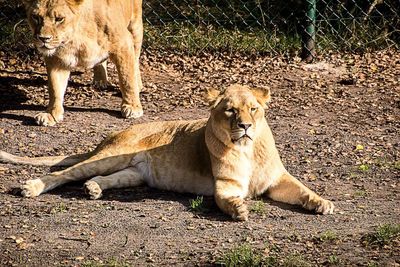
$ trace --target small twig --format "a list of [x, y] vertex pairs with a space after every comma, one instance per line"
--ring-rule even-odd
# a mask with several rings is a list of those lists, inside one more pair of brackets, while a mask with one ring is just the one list
[[267, 25], [266, 24], [264, 13], [262, 9], [261, 2], [260, 0], [259, 0], [257, 1], [256, 1], [258, 9], [259, 8], [261, 15], [263, 26]]
[[125, 235], [125, 241], [123, 245], [121, 246], [124, 247], [127, 245], [128, 241], [128, 237], [129, 236]]
[[14, 25], [13, 29], [13, 33], [12, 34], [14, 39], [15, 35], [16, 29], [18, 26], [20, 24], [25, 20], [23, 19], [19, 21]]
[[71, 237], [61, 236], [58, 238], [62, 239], [76, 241], [83, 242], [87, 242], [88, 240], [89, 239], [81, 238], [77, 238]]
[[91, 246], [91, 242], [88, 240], [90, 239], [82, 238], [69, 237], [63, 236], [59, 236], [60, 239], [75, 241], [82, 242], [86, 242], [87, 244], [87, 248]]
[[365, 17], [364, 16], [364, 21], [367, 20], [367, 19], [372, 12], [374, 8], [378, 5], [383, 3], [385, 1], [383, 0], [374, 0], [374, 1], [369, 8], [367, 13]]

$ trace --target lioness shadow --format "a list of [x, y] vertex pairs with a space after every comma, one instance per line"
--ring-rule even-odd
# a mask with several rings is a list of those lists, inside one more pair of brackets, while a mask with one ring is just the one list
[[[145, 185], [132, 188], [112, 189], [106, 190], [101, 198], [97, 200], [90, 200], [84, 191], [82, 182], [73, 182], [46, 193], [47, 194], [58, 196], [65, 199], [74, 199], [84, 201], [99, 201], [100, 203], [104, 201], [112, 201], [130, 203], [140, 203], [146, 200], [157, 200], [169, 202], [175, 202], [179, 203], [186, 208], [187, 211], [192, 212], [194, 216], [212, 221], [218, 221], [223, 222], [232, 221], [231, 217], [223, 213], [216, 204], [212, 196], [204, 196], [201, 210], [193, 210], [190, 206], [190, 201], [197, 198], [197, 196], [193, 194], [183, 193], [178, 193], [170, 191], [165, 191], [149, 187]], [[286, 210], [305, 215], [315, 216], [314, 212], [306, 210], [299, 206], [274, 201], [263, 195], [262, 201], [267, 204], [266, 210], [268, 210], [268, 205], [278, 207], [279, 209]], [[20, 188], [11, 188], [8, 193], [15, 196], [22, 197]]]
[[[21, 121], [25, 125], [35, 125], [33, 118], [29, 116], [5, 113], [5, 111], [16, 110], [45, 111], [45, 106], [32, 104], [24, 104], [30, 99], [26, 90], [21, 89], [21, 87], [30, 87], [41, 88], [47, 86], [47, 78], [45, 74], [27, 71], [17, 71], [13, 72], [2, 70], [0, 70], [0, 74], [7, 74], [4, 76], [0, 76], [0, 118], [4, 118]], [[121, 117], [120, 112], [116, 110], [112, 110], [104, 108], [67, 107], [64, 108], [68, 112], [103, 112], [115, 117]], [[77, 88], [87, 86], [87, 84], [77, 82], [69, 81], [68, 87]], [[17, 74], [31, 74], [29, 78], [18, 77]]]
[[[0, 112], [11, 109], [17, 109], [25, 102], [29, 100], [29, 98], [24, 90], [21, 90], [19, 86], [34, 86], [39, 87], [45, 85], [45, 80], [41, 77], [33, 77], [30, 79], [22, 79], [17, 77], [9, 76], [0, 76], [0, 93], [2, 97], [0, 99]], [[4, 71], [0, 71], [0, 75], [4, 73]]]
[[[175, 202], [179, 203], [186, 208], [187, 211], [192, 212], [194, 216], [214, 221], [233, 221], [228, 215], [222, 213], [214, 201], [213, 197], [203, 197], [202, 209], [199, 211], [191, 210], [190, 205], [190, 200], [196, 199], [196, 195], [185, 193], [178, 193], [151, 188], [145, 185], [132, 188], [110, 189], [105, 191], [100, 199], [96, 200], [90, 200], [88, 196], [84, 191], [82, 182], [72, 182], [46, 193], [52, 195], [60, 197], [64, 199], [74, 199], [84, 201], [97, 201], [100, 203], [106, 201], [112, 201], [130, 203], [140, 203], [146, 200], [157, 200], [169, 202]], [[11, 195], [22, 198], [21, 193], [21, 189], [18, 187], [14, 187], [7, 191]]]
[[[145, 200], [156, 200], [177, 202], [186, 207], [188, 211], [192, 212], [196, 216], [214, 221], [232, 221], [230, 216], [222, 213], [222, 212], [216, 204], [212, 196], [204, 196], [200, 209], [196, 210], [191, 209], [190, 201], [196, 199], [197, 195], [186, 193], [178, 193], [170, 191], [165, 191], [153, 188], [144, 185], [139, 187], [118, 189], [110, 189], [103, 192], [103, 196], [98, 200], [103, 201], [112, 201], [132, 203], [139, 203]], [[82, 183], [74, 183], [67, 185], [69, 193], [65, 190], [61, 190], [58, 188], [49, 193], [60, 196], [64, 198], [73, 198], [90, 201], [87, 194], [84, 192]], [[302, 214], [307, 215], [315, 216], [314, 212], [304, 209], [300, 206], [279, 202], [272, 200], [266, 196], [262, 196], [262, 200], [266, 205], [266, 212], [268, 215], [268, 206], [277, 207], [280, 209]]]
[[195, 210], [191, 209], [190, 201], [196, 199], [198, 195], [186, 193], [179, 193], [152, 188], [145, 185], [133, 188], [113, 189], [106, 190], [103, 195], [99, 200], [89, 200], [83, 189], [81, 184], [76, 183], [74, 186], [75, 193], [65, 194], [64, 190], [55, 190], [51, 192], [60, 196], [68, 198], [74, 197], [81, 200], [94, 201], [114, 201], [128, 203], [140, 203], [146, 200], [150, 200], [170, 202], [175, 202], [179, 203], [184, 207], [186, 211], [193, 213], [194, 216], [207, 219], [213, 221], [233, 221], [228, 215], [222, 213], [214, 201], [213, 196], [204, 196], [203, 198], [201, 210]]
[[300, 206], [296, 205], [293, 205], [281, 202], [278, 202], [271, 199], [263, 196], [263, 198], [262, 198], [265, 203], [271, 206], [274, 206], [279, 208], [279, 209], [291, 211], [298, 213], [300, 213], [306, 215], [314, 215], [315, 217], [315, 213], [311, 211], [305, 209]]

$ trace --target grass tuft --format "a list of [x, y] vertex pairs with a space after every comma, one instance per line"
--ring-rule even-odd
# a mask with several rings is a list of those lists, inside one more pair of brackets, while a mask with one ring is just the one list
[[354, 197], [366, 197], [368, 194], [368, 192], [364, 190], [356, 190], [354, 193]]
[[250, 212], [254, 212], [255, 213], [261, 215], [265, 214], [265, 203], [262, 201], [256, 201], [250, 208]]
[[328, 258], [327, 263], [330, 265], [339, 265], [341, 262], [339, 258], [335, 255], [330, 255]]
[[64, 202], [60, 202], [60, 203], [51, 209], [50, 213], [60, 213], [67, 212], [68, 208], [67, 206]]
[[239, 266], [254, 267], [263, 266], [270, 267], [277, 266], [277, 259], [272, 256], [263, 256], [261, 252], [255, 250], [248, 244], [244, 244], [234, 248], [230, 250], [219, 258], [216, 263], [217, 266], [221, 266], [234, 267]]
[[399, 170], [400, 170], [400, 161], [395, 161], [393, 164], [394, 169]]
[[365, 172], [369, 170], [370, 168], [370, 166], [366, 164], [362, 164], [358, 166], [358, 169], [363, 172]]
[[320, 241], [325, 242], [329, 242], [334, 241], [338, 239], [337, 234], [330, 230], [328, 230], [320, 234], [319, 239]]
[[204, 206], [203, 196], [197, 196], [196, 199], [190, 199], [189, 202], [189, 208], [191, 211], [200, 212], [206, 211], [206, 208]]
[[371, 261], [367, 263], [367, 267], [379, 267], [380, 266], [377, 262], [373, 261]]
[[383, 246], [388, 245], [395, 239], [400, 237], [400, 224], [385, 224], [376, 228], [374, 232], [370, 233], [367, 234], [362, 237], [362, 242], [367, 246], [378, 246], [382, 247]]
[[95, 261], [89, 260], [84, 262], [79, 266], [86, 267], [128, 267], [132, 266], [131, 264], [114, 258], [111, 258], [104, 262], [102, 261]]
[[305, 260], [303, 256], [299, 254], [290, 254], [292, 255], [288, 255], [284, 260], [282, 266], [287, 267], [311, 267], [311, 264]]

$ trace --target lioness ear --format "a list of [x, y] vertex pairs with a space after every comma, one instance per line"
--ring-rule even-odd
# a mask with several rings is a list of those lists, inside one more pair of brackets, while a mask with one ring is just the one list
[[267, 103], [269, 102], [271, 98], [270, 91], [269, 87], [265, 86], [263, 87], [253, 88], [252, 91], [253, 95], [257, 98], [258, 102], [265, 108]]
[[32, 4], [33, 0], [22, 0], [22, 1], [25, 6], [26, 7], [30, 6]]
[[206, 99], [210, 106], [211, 107], [215, 107], [218, 103], [220, 98], [221, 92], [219, 90], [215, 89], [206, 89], [205, 96]]

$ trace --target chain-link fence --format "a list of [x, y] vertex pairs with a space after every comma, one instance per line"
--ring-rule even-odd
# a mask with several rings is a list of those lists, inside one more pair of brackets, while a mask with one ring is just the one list
[[[214, 52], [226, 52], [258, 54], [286, 54], [295, 55], [303, 52], [312, 56], [315, 50], [321, 53], [331, 50], [357, 52], [362, 52], [371, 49], [380, 49], [390, 47], [400, 48], [400, 0], [254, 0], [250, 1], [240, 0], [184, 0], [180, 1], [168, 0], [144, 0], [145, 41], [143, 48], [189, 54], [196, 54], [203, 51]], [[31, 53], [29, 42], [29, 31], [24, 16], [23, 6], [17, 2], [0, 0], [0, 46], [2, 50], [12, 49], [20, 53], [27, 54]]]

